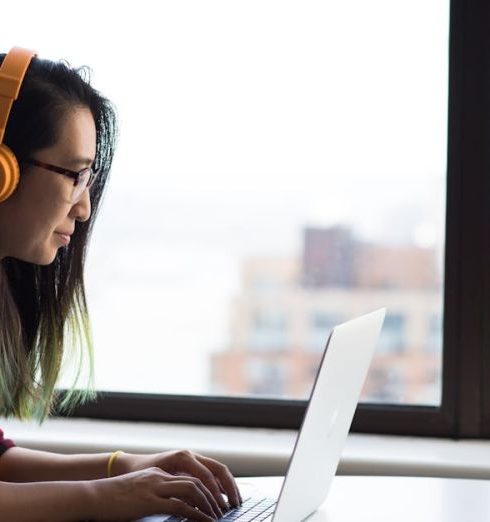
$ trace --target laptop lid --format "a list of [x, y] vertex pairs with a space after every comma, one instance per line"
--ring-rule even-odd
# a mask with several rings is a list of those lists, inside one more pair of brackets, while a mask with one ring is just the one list
[[340, 460], [341, 453], [346, 440], [385, 316], [384, 308], [336, 326], [333, 330], [328, 340], [312, 391], [309, 402], [287, 471], [273, 518], [273, 522], [297, 522], [303, 520], [312, 513], [325, 501]]
[[[311, 514], [324, 502], [335, 474], [374, 351], [385, 315], [385, 309], [383, 308], [337, 326], [332, 330], [325, 349], [310, 396], [309, 403], [292, 454], [273, 517], [273, 522], [300, 522]], [[162, 522], [172, 517], [168, 515], [153, 515], [141, 518], [136, 522]]]

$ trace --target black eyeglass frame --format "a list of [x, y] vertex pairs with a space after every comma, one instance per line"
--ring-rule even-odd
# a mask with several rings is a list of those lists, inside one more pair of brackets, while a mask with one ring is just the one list
[[21, 161], [24, 163], [40, 167], [69, 177], [74, 180], [74, 186], [77, 186], [79, 183], [81, 175], [85, 173], [86, 171], [90, 171], [90, 175], [87, 184], [87, 188], [91, 187], [96, 179], [100, 171], [100, 169], [95, 170], [91, 167], [86, 167], [78, 172], [68, 169], [47, 163], [37, 160], [33, 158], [28, 158]]

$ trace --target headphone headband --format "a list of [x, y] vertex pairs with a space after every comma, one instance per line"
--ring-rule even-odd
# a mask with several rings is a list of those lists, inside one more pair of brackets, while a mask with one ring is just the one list
[[3, 141], [4, 135], [8, 119], [13, 103], [17, 98], [27, 69], [32, 59], [37, 54], [33, 51], [18, 47], [13, 47], [5, 57], [0, 68], [0, 145]]

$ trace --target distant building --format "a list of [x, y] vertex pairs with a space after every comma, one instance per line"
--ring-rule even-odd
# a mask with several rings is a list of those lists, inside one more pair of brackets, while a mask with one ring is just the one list
[[242, 289], [232, 305], [228, 348], [223, 352], [214, 354], [212, 361], [212, 385], [215, 393], [274, 395], [305, 398], [309, 393], [329, 331], [336, 324], [385, 305], [388, 311], [380, 341], [363, 394], [364, 398], [372, 401], [438, 403], [440, 395], [441, 337], [441, 319], [442, 299], [434, 251], [413, 247], [395, 248], [357, 243], [347, 229], [306, 229], [302, 259], [281, 259], [275, 258], [251, 259], [243, 262]]
[[350, 287], [355, 286], [356, 280], [355, 264], [357, 255], [356, 250], [358, 246], [349, 229], [337, 227], [327, 229], [317, 228], [306, 228], [304, 232], [304, 243], [302, 265], [302, 282], [305, 287]]
[[440, 293], [441, 283], [440, 275], [437, 270], [435, 253], [432, 249], [412, 247], [390, 247], [378, 245], [363, 245], [357, 249], [357, 255], [355, 263], [355, 286], [361, 288], [424, 290], [436, 290]]
[[437, 272], [435, 253], [432, 249], [409, 246], [403, 247], [393, 247], [374, 244], [367, 244], [356, 240], [349, 229], [342, 227], [330, 228], [305, 228], [304, 235], [301, 278], [303, 286], [310, 288], [340, 287], [345, 288], [372, 288], [391, 289], [395, 288], [418, 289], [440, 288], [440, 278]]

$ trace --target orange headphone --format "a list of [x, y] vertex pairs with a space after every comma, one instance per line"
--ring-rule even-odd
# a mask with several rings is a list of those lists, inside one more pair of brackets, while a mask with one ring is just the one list
[[14, 191], [19, 181], [20, 171], [18, 162], [16, 157], [12, 150], [7, 146], [3, 142], [4, 135], [8, 119], [13, 103], [18, 97], [21, 85], [28, 67], [36, 52], [14, 46], [5, 57], [0, 68], [0, 202], [6, 200]]

